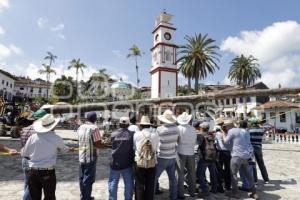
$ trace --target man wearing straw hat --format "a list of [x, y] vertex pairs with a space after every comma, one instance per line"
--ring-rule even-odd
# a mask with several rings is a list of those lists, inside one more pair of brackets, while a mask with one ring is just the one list
[[182, 114], [177, 117], [178, 127], [179, 131], [178, 150], [177, 164], [178, 180], [178, 198], [183, 200], [184, 196], [184, 181], [185, 169], [187, 170], [188, 190], [191, 197], [195, 197], [196, 172], [195, 171], [195, 160], [194, 147], [196, 143], [197, 135], [196, 136], [196, 131], [189, 123], [192, 118], [192, 115], [190, 115], [186, 112], [183, 112]]
[[135, 162], [135, 200], [154, 200], [155, 176], [155, 167], [157, 160], [156, 156], [156, 152], [158, 147], [159, 139], [157, 133], [151, 131], [151, 125], [150, 120], [148, 116], [142, 116], [141, 120], [139, 124], [142, 131], [137, 131], [134, 135]]
[[33, 123], [33, 127], [36, 134], [31, 135], [26, 144], [22, 150], [21, 155], [24, 157], [28, 158], [29, 169], [29, 187], [30, 195], [32, 200], [40, 200], [42, 197], [42, 189], [44, 192], [44, 200], [55, 200], [56, 180], [55, 169], [57, 154], [57, 149], [63, 152], [67, 152], [68, 150], [72, 150], [72, 148], [68, 148], [64, 143], [61, 137], [57, 136], [53, 131], [57, 124], [59, 123], [60, 119], [55, 117], [51, 114], [47, 114], [41, 118]]
[[177, 153], [176, 148], [179, 135], [179, 130], [176, 124], [176, 118], [171, 110], [166, 110], [163, 114], [158, 116], [158, 120], [164, 124], [157, 128], [157, 133], [159, 137], [158, 159], [156, 160], [158, 161], [156, 171], [156, 185], [159, 178], [163, 171], [166, 170], [169, 178], [169, 189], [170, 193], [169, 196], [171, 200], [177, 199], [177, 180], [175, 175], [176, 167], [176, 159]]
[[[27, 126], [23, 128], [20, 135], [20, 139], [22, 148], [24, 147], [26, 143], [30, 136], [36, 133], [34, 130], [33, 125], [34, 120], [37, 120], [41, 118], [47, 114], [46, 110], [40, 109], [38, 110], [31, 115], [33, 116], [28, 116], [27, 125], [24, 126]], [[24, 189], [23, 200], [31, 200], [30, 195], [28, 183], [28, 176], [29, 170], [28, 159], [26, 158], [22, 158], [22, 166], [24, 174]]]
[[96, 170], [97, 159], [98, 155], [97, 148], [101, 148], [101, 136], [99, 128], [95, 124], [97, 120], [97, 114], [94, 112], [87, 112], [87, 121], [78, 128], [79, 148], [79, 183], [81, 192], [80, 197], [81, 200], [90, 200], [94, 198], [91, 196], [93, 183], [95, 182]]

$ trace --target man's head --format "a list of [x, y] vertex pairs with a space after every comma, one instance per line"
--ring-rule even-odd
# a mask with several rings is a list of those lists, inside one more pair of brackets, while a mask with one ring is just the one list
[[97, 120], [97, 114], [96, 113], [92, 111], [93, 112], [88, 112], [87, 115], [87, 121], [93, 123], [95, 123]]
[[224, 132], [228, 132], [230, 129], [234, 128], [234, 121], [231, 119], [228, 119], [224, 120], [222, 127], [222, 129]]
[[239, 124], [240, 128], [247, 128], [248, 127], [248, 123], [247, 120], [241, 120]]
[[152, 125], [148, 116], [145, 115], [143, 116], [142, 117], [139, 124], [141, 129], [150, 128], [151, 126]]
[[121, 117], [119, 121], [120, 127], [121, 128], [128, 128], [130, 122], [129, 117]]
[[210, 126], [209, 122], [202, 122], [200, 125], [200, 130], [203, 132], [208, 132], [210, 128]]

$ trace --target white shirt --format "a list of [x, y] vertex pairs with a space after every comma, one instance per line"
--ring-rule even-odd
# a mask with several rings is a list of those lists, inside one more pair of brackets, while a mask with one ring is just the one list
[[134, 132], [135, 133], [141, 130], [139, 128], [137, 125], [133, 124], [131, 124], [128, 128], [128, 130]]
[[193, 127], [187, 124], [188, 125], [180, 125], [178, 126], [179, 132], [178, 151], [179, 154], [184, 155], [194, 155], [195, 151], [195, 146], [197, 138], [196, 131]]
[[136, 132], [134, 135], [134, 142], [135, 156], [135, 160], [138, 156], [138, 152], [141, 150], [142, 146], [146, 140], [147, 139], [149, 139], [151, 143], [153, 151], [157, 152], [159, 142], [159, 138], [156, 132], [151, 132], [151, 129], [147, 128], [146, 128], [141, 131]]
[[56, 164], [57, 153], [58, 151], [59, 150], [63, 152], [67, 152], [69, 149], [64, 143], [62, 138], [57, 135], [52, 131], [51, 132], [34, 134], [28, 139], [22, 151], [22, 155], [23, 157], [27, 157], [29, 158], [28, 163], [30, 168], [51, 168], [55, 166]]

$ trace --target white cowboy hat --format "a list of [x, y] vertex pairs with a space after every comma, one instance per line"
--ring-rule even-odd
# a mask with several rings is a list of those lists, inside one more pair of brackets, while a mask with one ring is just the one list
[[46, 133], [54, 129], [59, 122], [60, 122], [60, 118], [56, 118], [51, 114], [46, 114], [46, 115], [39, 119], [34, 122], [33, 125], [34, 130], [38, 133]]
[[192, 115], [190, 115], [186, 112], [183, 112], [182, 114], [177, 117], [177, 122], [182, 125], [185, 125], [189, 123], [192, 118]]
[[150, 120], [148, 116], [142, 116], [139, 124], [142, 125], [151, 125], [151, 124]]
[[171, 110], [167, 110], [162, 114], [164, 115], [159, 115], [158, 118], [161, 122], [169, 124], [172, 124], [176, 122], [176, 117], [174, 116], [172, 111]]
[[130, 124], [130, 120], [129, 117], [121, 117], [119, 121], [120, 124]]

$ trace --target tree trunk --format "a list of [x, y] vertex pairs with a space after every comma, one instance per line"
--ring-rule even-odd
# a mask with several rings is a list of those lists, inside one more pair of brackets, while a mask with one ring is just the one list
[[198, 94], [199, 86], [199, 79], [197, 78], [195, 78], [195, 85], [194, 86], [196, 94]]
[[47, 100], [49, 100], [49, 84], [50, 74], [47, 74]]
[[137, 87], [139, 87], [139, 82], [140, 82], [139, 78], [138, 69], [137, 61], [137, 57], [135, 56], [136, 69], [137, 79]]
[[243, 97], [243, 120], [246, 120], [247, 118], [247, 103], [246, 100], [247, 102], [247, 97]]
[[188, 91], [190, 94], [191, 90], [191, 79], [192, 78], [188, 77]]

